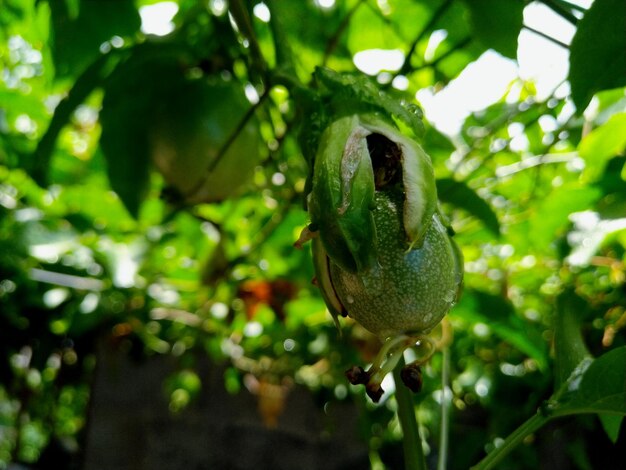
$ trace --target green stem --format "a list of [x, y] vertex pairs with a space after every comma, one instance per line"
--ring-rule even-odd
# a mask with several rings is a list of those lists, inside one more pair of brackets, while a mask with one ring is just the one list
[[347, 13], [344, 17], [336, 31], [328, 41], [325, 48], [323, 62], [322, 60], [322, 65], [326, 65], [330, 56], [335, 49], [338, 43], [341, 36], [350, 23], [353, 16], [356, 12], [367, 0], [359, 0]]
[[210, 161], [204, 173], [205, 177], [200, 179], [185, 195], [186, 201], [196, 195], [196, 193], [202, 189], [209, 174], [214, 171], [217, 166], [228, 150], [254, 115], [257, 109], [262, 105], [269, 95], [269, 88], [266, 88], [262, 95], [259, 97], [259, 101], [248, 108], [247, 112], [242, 117], [237, 126], [229, 136], [228, 138], [221, 147], [215, 158]]
[[400, 372], [405, 363], [403, 357], [394, 370], [393, 374], [396, 387], [395, 395], [398, 406], [398, 415], [403, 435], [403, 443], [405, 470], [427, 470], [426, 462], [423, 451], [422, 442], [415, 413], [415, 408], [411, 391], [403, 384], [400, 376]]
[[447, 11], [453, 3], [452, 0], [445, 0], [433, 14], [427, 24], [422, 29], [413, 41], [405, 57], [405, 60], [400, 69], [397, 75], [404, 75], [411, 71], [411, 59], [416, 49], [419, 42], [434, 28], [436, 24]]
[[519, 427], [511, 434], [507, 437], [503, 443], [494, 449], [482, 460], [475, 466], [470, 470], [487, 470], [492, 468], [497, 464], [517, 446], [528, 436], [536, 431], [550, 420], [550, 416], [545, 416], [538, 412]]
[[563, 18], [575, 26], [577, 25], [578, 19], [563, 3], [558, 0], [541, 0], [541, 4], [542, 3]]
[[567, 50], [569, 49], [569, 45], [543, 32], [529, 26], [525, 25], [523, 25], [523, 29], [525, 29], [535, 34], [540, 36], [558, 46]]
[[450, 352], [447, 346], [442, 349], [442, 377], [441, 381], [442, 391], [440, 435], [439, 446], [439, 454], [437, 470], [446, 470], [447, 466], [447, 459], [449, 439], [449, 427], [450, 403], [447, 398], [447, 393], [449, 381], [450, 361]]
[[554, 0], [557, 1], [555, 2], [559, 4], [564, 8], [568, 9], [571, 11], [577, 11], [581, 13], [585, 13], [587, 10], [583, 7], [574, 3], [570, 2], [566, 0]]
[[249, 15], [247, 10], [243, 4], [242, 0], [231, 0], [229, 10], [240, 32], [244, 38], [248, 40], [251, 54], [251, 58], [254, 69], [260, 76], [264, 78], [267, 71], [267, 65], [262, 53]]
[[299, 84], [296, 73], [295, 60], [290, 44], [289, 39], [286, 34], [281, 23], [280, 10], [277, 3], [272, 0], [267, 0], [266, 3], [270, 11], [270, 28], [272, 33], [276, 59], [276, 67], [283, 78], [296, 84]]

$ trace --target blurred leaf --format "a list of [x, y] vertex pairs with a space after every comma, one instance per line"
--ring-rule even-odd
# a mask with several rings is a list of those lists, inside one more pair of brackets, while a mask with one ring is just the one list
[[602, 198], [597, 201], [596, 208], [603, 219], [614, 219], [626, 217], [626, 173], [624, 173], [626, 168], [626, 156], [612, 158], [608, 161], [601, 176], [594, 182], [594, 186], [600, 189], [602, 193]]
[[0, 89], [0, 109], [4, 113], [4, 117], [8, 120], [13, 120], [21, 114], [26, 114], [36, 121], [43, 121], [49, 118], [44, 106], [40, 99], [32, 94], [25, 94], [15, 91], [9, 91]]
[[546, 247], [553, 243], [556, 237], [561, 236], [569, 226], [571, 222], [569, 218], [570, 214], [588, 209], [598, 198], [600, 195], [598, 188], [590, 187], [581, 187], [577, 184], [569, 184], [556, 188], [545, 198], [539, 202], [539, 206], [531, 220], [532, 244], [537, 247]]
[[135, 48], [130, 56], [115, 69], [105, 84], [105, 95], [100, 116], [102, 131], [100, 143], [106, 159], [109, 178], [112, 189], [118, 194], [132, 216], [137, 217], [141, 203], [146, 196], [149, 184], [150, 162], [149, 130], [154, 124], [154, 111], [159, 102], [164, 88], [172, 89], [184, 80], [183, 70], [179, 62], [179, 53], [175, 49], [166, 49], [147, 44], [140, 48]]
[[572, 248], [570, 253], [567, 258], [567, 262], [573, 266], [586, 266], [590, 264], [592, 259], [609, 235], [621, 231], [626, 230], [626, 217], [617, 218], [615, 219], [603, 218], [599, 213], [592, 211], [584, 211], [571, 216], [575, 227], [568, 233], [568, 242]]
[[490, 205], [463, 182], [457, 181], [447, 178], [437, 180], [437, 191], [440, 200], [465, 210], [482, 221], [489, 230], [496, 236], [500, 236], [500, 225], [496, 215]]
[[78, 11], [71, 11], [70, 3], [62, 0], [50, 0], [53, 37], [52, 44], [52, 52], [56, 68], [56, 77], [73, 77], [83, 72], [86, 66], [94, 60], [100, 53], [100, 48], [102, 44], [116, 36], [121, 40], [136, 33], [140, 26], [140, 18], [134, 1], [128, 0], [105, 1], [99, 0], [81, 0], [77, 1]]
[[109, 190], [105, 175], [100, 171], [77, 184], [65, 186], [58, 198], [58, 203], [66, 205], [69, 213], [66, 217], [70, 222], [75, 223], [86, 228], [93, 228], [94, 225], [112, 232], [132, 230], [136, 222], [128, 215], [117, 196]]
[[492, 48], [503, 55], [513, 59], [517, 58], [517, 40], [523, 21], [523, 10], [525, 5], [523, 1], [517, 0], [504, 2], [500, 0], [464, 0], [470, 12], [470, 20], [473, 35], [477, 38], [485, 48]]
[[220, 235], [219, 241], [212, 252], [209, 257], [204, 263], [201, 280], [203, 284], [211, 287], [216, 285], [220, 280], [225, 278], [227, 274], [232, 267], [233, 263], [227, 257], [225, 246], [226, 238]]
[[571, 290], [567, 290], [557, 297], [554, 325], [555, 371], [555, 390], [558, 390], [566, 381], [578, 364], [590, 355], [584, 342], [581, 331], [581, 313], [586, 307], [586, 303]]
[[[391, 27], [391, 29], [397, 31], [399, 38], [403, 40], [403, 47], [406, 47], [406, 43], [415, 39], [416, 34], [421, 34], [426, 42], [429, 35], [421, 33], [436, 11], [446, 1], [434, 0], [426, 0], [417, 2], [410, 0], [396, 0], [392, 3], [390, 3], [391, 13], [387, 15], [379, 13], [379, 18]], [[358, 36], [367, 36], [366, 30], [361, 29], [368, 23], [362, 23], [360, 31], [356, 28], [351, 33], [355, 35], [353, 44], [357, 47], [364, 49], [368, 47], [358, 46]], [[373, 44], [373, 47], [380, 47], [380, 45]], [[447, 5], [448, 10], [452, 5]]]
[[555, 416], [562, 416], [580, 413], [605, 413], [626, 415], [626, 346], [609, 351], [596, 359], [586, 358], [579, 364], [558, 392], [550, 405], [551, 410]]
[[[404, 41], [395, 34], [393, 28], [390, 28], [387, 19], [379, 12], [377, 7], [373, 8], [368, 8], [364, 6], [358, 9], [353, 16], [349, 32], [347, 44], [349, 51], [354, 54], [360, 51], [374, 49], [381, 49], [385, 50], [402, 49], [404, 45]], [[380, 64], [383, 69], [385, 64]]]
[[543, 341], [539, 335], [534, 335], [522, 319], [516, 315], [513, 305], [502, 297], [475, 290], [466, 290], [457, 306], [453, 311], [467, 321], [485, 324], [498, 336], [535, 360], [540, 370], [545, 370], [547, 366], [547, 353]]
[[596, 0], [579, 23], [570, 47], [570, 70], [568, 78], [571, 84], [573, 100], [579, 113], [583, 112], [596, 92], [626, 85], [626, 23], [626, 15], [624, 11], [624, 4], [622, 0]]
[[454, 144], [450, 140], [450, 138], [440, 132], [433, 126], [426, 124], [424, 136], [422, 138], [422, 145], [433, 161], [433, 165], [442, 164], [455, 150]]
[[[285, 34], [290, 40], [291, 47], [297, 54], [298, 63], [304, 66], [308, 73], [312, 72], [314, 63], [318, 65], [323, 55], [323, 45], [333, 45], [333, 55], [347, 58], [351, 56], [346, 45], [345, 35], [334, 36], [336, 31], [341, 31], [341, 25], [347, 15], [348, 2], [336, 2], [333, 8], [327, 9], [321, 8], [313, 2], [295, 2], [273, 1], [271, 4], [272, 14], [280, 18], [280, 22]], [[362, 4], [357, 10], [368, 10]], [[356, 21], [356, 14], [349, 23]]]
[[585, 136], [579, 144], [578, 148], [580, 156], [585, 159], [586, 163], [585, 172], [587, 173], [588, 179], [595, 180], [606, 164], [607, 160], [624, 152], [626, 148], [626, 113], [619, 113], [610, 117], [609, 120]]
[[48, 175], [50, 168], [50, 160], [58, 137], [64, 126], [68, 123], [73, 112], [102, 82], [118, 58], [114, 54], [99, 56], [76, 80], [67, 95], [57, 106], [52, 119], [45, 133], [39, 141], [33, 157], [32, 168], [32, 177], [39, 185], [44, 186], [48, 184]]

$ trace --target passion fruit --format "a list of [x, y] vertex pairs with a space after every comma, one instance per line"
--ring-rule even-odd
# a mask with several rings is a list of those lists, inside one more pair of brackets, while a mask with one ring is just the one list
[[155, 122], [151, 129], [149, 138], [152, 161], [167, 183], [176, 190], [186, 203], [217, 202], [236, 195], [251, 177], [260, 160], [260, 134], [255, 118], [246, 116], [252, 104], [246, 99], [242, 86], [233, 81], [227, 81], [219, 77], [212, 77], [182, 81], [164, 95], [155, 110]]
[[435, 180], [430, 158], [416, 141], [402, 134], [391, 120], [379, 115], [345, 115], [331, 123], [322, 134], [314, 165], [312, 189], [308, 199], [308, 206], [312, 222], [301, 239], [314, 238], [313, 253], [317, 282], [327, 306], [335, 318], [340, 315], [349, 316], [383, 340], [383, 345], [372, 366], [367, 372], [357, 367], [349, 370], [346, 376], [354, 384], [365, 384], [368, 395], [377, 402], [383, 392], [380, 384], [385, 375], [394, 368], [407, 346], [428, 345], [427, 354], [408, 366], [409, 373], [428, 359], [435, 349], [428, 335], [458, 299], [464, 271], [460, 251], [451, 238], [452, 231], [438, 208]]

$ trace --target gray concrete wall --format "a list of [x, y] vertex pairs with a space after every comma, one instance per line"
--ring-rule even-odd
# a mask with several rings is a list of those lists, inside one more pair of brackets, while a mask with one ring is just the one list
[[202, 395], [179, 414], [169, 413], [163, 382], [177, 367], [174, 358], [162, 356], [136, 361], [107, 342], [100, 349], [89, 415], [84, 470], [186, 470], [201, 469], [310, 470], [369, 469], [367, 445], [358, 438], [358, 411], [349, 403], [333, 402], [323, 410], [308, 390], [295, 385], [287, 396], [285, 408], [273, 429], [264, 425], [257, 408], [257, 398], [245, 389], [233, 396], [224, 390], [223, 368], [212, 364], [207, 360], [200, 360], [197, 372], [203, 380]]

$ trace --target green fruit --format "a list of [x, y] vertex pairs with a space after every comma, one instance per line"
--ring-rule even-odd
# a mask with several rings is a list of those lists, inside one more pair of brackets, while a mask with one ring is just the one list
[[403, 368], [401, 376], [406, 385], [417, 393], [421, 387], [421, 367], [434, 353], [435, 345], [428, 335], [458, 299], [463, 276], [462, 257], [451, 237], [452, 232], [439, 210], [434, 173], [430, 158], [416, 140], [402, 133], [393, 118], [399, 106], [389, 106], [391, 98], [379, 98], [380, 92], [361, 87], [352, 88], [350, 78], [345, 84], [333, 78], [331, 90], [338, 87], [339, 98], [348, 96], [351, 106], [330, 108], [331, 120], [319, 137], [306, 204], [312, 221], [295, 244], [298, 248], [306, 240], [313, 239], [313, 259], [317, 282], [325, 302], [336, 323], [339, 315], [348, 315], [382, 340], [382, 346], [368, 370], [356, 365], [346, 372], [347, 379], [354, 385], [362, 384], [373, 401], [378, 401], [384, 392], [381, 385], [385, 375], [396, 367], [406, 348], [419, 347], [417, 359]]
[[237, 194], [245, 183], [249, 181], [260, 159], [259, 147], [260, 141], [258, 126], [254, 118], [248, 120], [238, 132], [224, 153], [220, 155], [224, 147], [237, 131], [238, 127], [251, 106], [239, 84], [218, 78], [182, 80], [165, 93], [155, 111], [155, 122], [151, 129], [149, 138], [153, 163], [169, 184], [177, 190], [186, 202], [193, 203], [220, 201]]
[[402, 193], [398, 191], [375, 192], [373, 213], [376, 235], [375, 249], [378, 254], [379, 269], [372, 273], [352, 273], [341, 268], [331, 260], [329, 264], [331, 281], [336, 294], [348, 315], [370, 331], [382, 338], [403, 334], [416, 335], [427, 333], [438, 324], [457, 299], [462, 273], [457, 250], [438, 214], [433, 214], [433, 220], [426, 232], [422, 247], [407, 251], [407, 242], [402, 223], [403, 205]]
[[[238, 193], [250, 178], [260, 159], [260, 136], [257, 122], [253, 116], [236, 132], [252, 106], [246, 98], [241, 84], [215, 75], [190, 78], [189, 73], [199, 71], [194, 66], [196, 62], [186, 49], [176, 44], [159, 44], [147, 43], [133, 49], [127, 58], [119, 63], [104, 84], [104, 95], [100, 119], [102, 130], [100, 142], [106, 160], [110, 183], [133, 216], [138, 216], [142, 202], [150, 191], [150, 172], [156, 167], [172, 190], [173, 202], [192, 203], [220, 201]], [[231, 139], [227, 151], [218, 158], [218, 154]]]
[[316, 275], [324, 299], [333, 315], [346, 314], [383, 339], [402, 336], [422, 337], [438, 324], [457, 299], [462, 279], [462, 259], [437, 208], [437, 195], [430, 158], [416, 142], [405, 136], [391, 123], [377, 115], [353, 115], [338, 118], [323, 132], [316, 157], [309, 206], [313, 225], [319, 235], [313, 246]]

